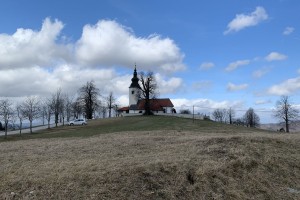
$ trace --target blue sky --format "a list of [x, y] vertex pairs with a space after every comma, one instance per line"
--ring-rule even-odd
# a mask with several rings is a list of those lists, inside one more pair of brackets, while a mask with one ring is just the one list
[[11, 98], [33, 95], [48, 96], [59, 87], [70, 94], [75, 94], [77, 89], [87, 81], [94, 80], [104, 96], [112, 90], [122, 106], [128, 104], [128, 89], [135, 62], [139, 71], [152, 70], [156, 75], [159, 87], [160, 97], [170, 97], [177, 108], [195, 105], [198, 112], [211, 112], [215, 109], [233, 107], [241, 113], [253, 106], [264, 121], [272, 121], [272, 109], [281, 95], [289, 95], [295, 104], [300, 104], [299, 92], [300, 88], [300, 29], [299, 18], [300, 0], [239, 0], [173, 1], [169, 0], [161, 1], [114, 0], [108, 1], [85, 0], [46, 1], [30, 0], [26, 1], [2, 0], [0, 10], [0, 96]]

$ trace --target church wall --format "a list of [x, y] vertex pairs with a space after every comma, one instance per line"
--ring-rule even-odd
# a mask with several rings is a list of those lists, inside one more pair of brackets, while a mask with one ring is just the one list
[[173, 107], [164, 107], [165, 111], [165, 113], [172, 113], [172, 111]]
[[137, 95], [138, 91], [138, 88], [129, 88], [129, 105], [132, 105], [137, 104], [138, 99]]
[[144, 110], [129, 110], [130, 115], [131, 114], [138, 113], [144, 113]]

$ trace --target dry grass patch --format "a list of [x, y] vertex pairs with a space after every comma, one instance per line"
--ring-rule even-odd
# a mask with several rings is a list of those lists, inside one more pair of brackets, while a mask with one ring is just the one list
[[263, 133], [240, 134], [216, 133], [210, 133], [191, 131], [175, 131], [144, 131], [104, 134], [86, 138], [38, 139], [0, 143], [0, 199], [7, 199], [300, 199], [300, 136], [295, 134], [275, 135]]

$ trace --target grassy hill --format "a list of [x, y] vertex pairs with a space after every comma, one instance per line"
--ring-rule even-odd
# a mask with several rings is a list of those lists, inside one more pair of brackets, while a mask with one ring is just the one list
[[30, 135], [16, 136], [11, 136], [6, 140], [0, 139], [0, 199], [151, 199], [300, 199], [300, 134], [281, 134], [255, 129], [226, 125], [212, 122], [187, 119], [154, 116], [152, 117], [130, 117], [90, 121], [88, 126], [82, 127], [61, 127]]

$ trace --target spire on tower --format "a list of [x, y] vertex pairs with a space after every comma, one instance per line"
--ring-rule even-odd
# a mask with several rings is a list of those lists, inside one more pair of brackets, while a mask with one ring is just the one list
[[136, 64], [135, 62], [134, 74], [133, 72], [133, 78], [131, 80], [132, 82], [129, 88], [139, 88], [140, 90], [139, 79], [137, 75]]

